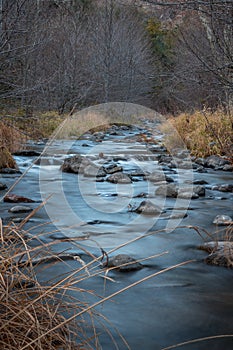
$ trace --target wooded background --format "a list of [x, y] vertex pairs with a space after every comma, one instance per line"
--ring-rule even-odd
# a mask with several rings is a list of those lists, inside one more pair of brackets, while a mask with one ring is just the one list
[[184, 111], [191, 111], [205, 107], [214, 109], [220, 106], [228, 109], [232, 107], [233, 95], [233, 0], [140, 1], [94, 0], [0, 0], [0, 109], [4, 109], [16, 106], [29, 116], [36, 110], [55, 110], [61, 113], [71, 110], [76, 103], [79, 108], [103, 102], [120, 101], [139, 103], [165, 113], [175, 114]]

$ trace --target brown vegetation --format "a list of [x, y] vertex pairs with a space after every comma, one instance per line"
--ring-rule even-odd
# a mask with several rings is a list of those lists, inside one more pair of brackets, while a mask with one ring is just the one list
[[205, 157], [211, 155], [226, 155], [231, 161], [233, 156], [233, 116], [231, 113], [227, 113], [220, 109], [214, 112], [206, 111], [202, 112], [198, 111], [192, 114], [184, 113], [178, 116], [169, 119], [186, 145], [193, 155], [201, 157]]

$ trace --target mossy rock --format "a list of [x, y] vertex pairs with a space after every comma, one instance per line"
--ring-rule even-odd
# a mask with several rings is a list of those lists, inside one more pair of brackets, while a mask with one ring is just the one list
[[7, 168], [18, 169], [17, 165], [14, 159], [11, 154], [6, 147], [2, 146], [0, 148], [0, 170], [4, 168]]

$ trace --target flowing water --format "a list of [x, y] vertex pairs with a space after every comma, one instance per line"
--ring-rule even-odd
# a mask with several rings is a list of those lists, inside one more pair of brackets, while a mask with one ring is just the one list
[[[127, 254], [136, 259], [142, 259], [162, 253], [166, 254], [145, 261], [143, 270], [124, 273], [111, 270], [108, 275], [114, 281], [107, 281], [99, 276], [88, 279], [79, 286], [92, 290], [98, 295], [107, 296], [139, 280], [169, 267], [190, 260], [194, 261], [180, 267], [160, 274], [118, 295], [97, 308], [112, 324], [107, 325], [112, 332], [120, 350], [127, 348], [115, 329], [125, 338], [132, 350], [158, 350], [170, 345], [198, 338], [229, 334], [233, 334], [233, 278], [231, 269], [206, 265], [203, 261], [207, 254], [196, 248], [204, 241], [199, 234], [188, 226], [195, 226], [206, 229], [209, 233], [214, 234], [218, 228], [212, 222], [216, 215], [224, 214], [232, 216], [232, 193], [224, 193], [211, 190], [212, 185], [224, 183], [232, 183], [232, 173], [211, 170], [201, 173], [187, 169], [165, 169], [163, 174], [171, 176], [177, 183], [186, 183], [197, 179], [206, 181], [206, 195], [197, 199], [188, 200], [165, 199], [155, 195], [155, 190], [160, 184], [145, 180], [144, 175], [158, 169], [162, 171], [157, 160], [157, 153], [149, 150], [142, 142], [137, 142], [133, 137], [144, 130], [136, 128], [128, 130], [122, 130], [120, 135], [106, 134], [102, 143], [91, 140], [54, 141], [45, 153], [41, 163], [33, 166], [11, 192], [35, 199], [34, 207], [51, 195], [46, 204], [27, 224], [26, 228], [34, 227], [32, 234], [40, 234], [41, 239], [48, 242], [64, 237], [89, 237], [79, 243], [82, 247], [66, 242], [55, 245], [53, 249], [59, 251], [68, 250], [81, 255], [84, 260], [88, 258], [80, 247], [86, 249], [96, 256], [101, 254], [100, 247], [107, 251], [122, 245], [113, 255], [122, 253]], [[114, 184], [106, 181], [96, 182], [94, 177], [61, 172], [60, 167], [64, 158], [78, 153], [85, 154], [99, 167], [114, 164], [123, 167], [125, 173], [133, 176], [133, 182], [128, 184]], [[233, 349], [233, 337], [221, 338], [185, 345], [179, 348], [190, 350], [198, 349], [225, 350]], [[162, 208], [162, 213], [158, 216], [139, 214], [130, 209], [137, 207], [145, 198], [138, 197], [143, 193], [147, 194], [147, 199]], [[112, 340], [101, 324], [97, 324], [96, 329], [100, 336], [101, 349], [110, 350], [115, 348]], [[21, 171], [25, 170], [33, 161], [32, 157], [16, 156]], [[6, 221], [13, 217], [7, 210], [14, 205], [9, 203], [2, 203], [0, 216]], [[50, 267], [49, 275], [54, 277], [64, 273], [64, 265], [60, 263]], [[10, 186], [17, 179], [19, 175], [2, 175], [1, 181]], [[77, 268], [77, 262], [71, 261], [66, 265], [66, 269]], [[34, 150], [43, 150], [43, 145], [33, 145]], [[47, 280], [47, 273], [41, 271], [41, 279]], [[88, 297], [89, 302], [95, 302], [98, 298]], [[158, 132], [155, 138], [160, 143], [161, 136]], [[135, 239], [133, 243], [124, 245], [127, 241]], [[51, 221], [43, 227], [37, 225]]]

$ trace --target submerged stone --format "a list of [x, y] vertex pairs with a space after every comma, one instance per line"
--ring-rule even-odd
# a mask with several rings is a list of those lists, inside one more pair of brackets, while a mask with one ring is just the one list
[[33, 209], [29, 207], [25, 206], [15, 206], [11, 208], [10, 207], [9, 212], [14, 213], [24, 213], [32, 211]]
[[225, 225], [229, 225], [233, 223], [233, 219], [229, 216], [225, 215], [217, 215], [214, 220], [213, 223], [214, 224], [223, 226]]
[[7, 185], [0, 182], [0, 190], [3, 190], [7, 189]]
[[125, 254], [119, 254], [119, 255], [109, 258], [109, 259], [104, 265], [104, 267], [114, 268], [118, 271], [123, 272], [128, 272], [142, 269], [143, 267], [143, 265], [138, 262], [133, 258]]

